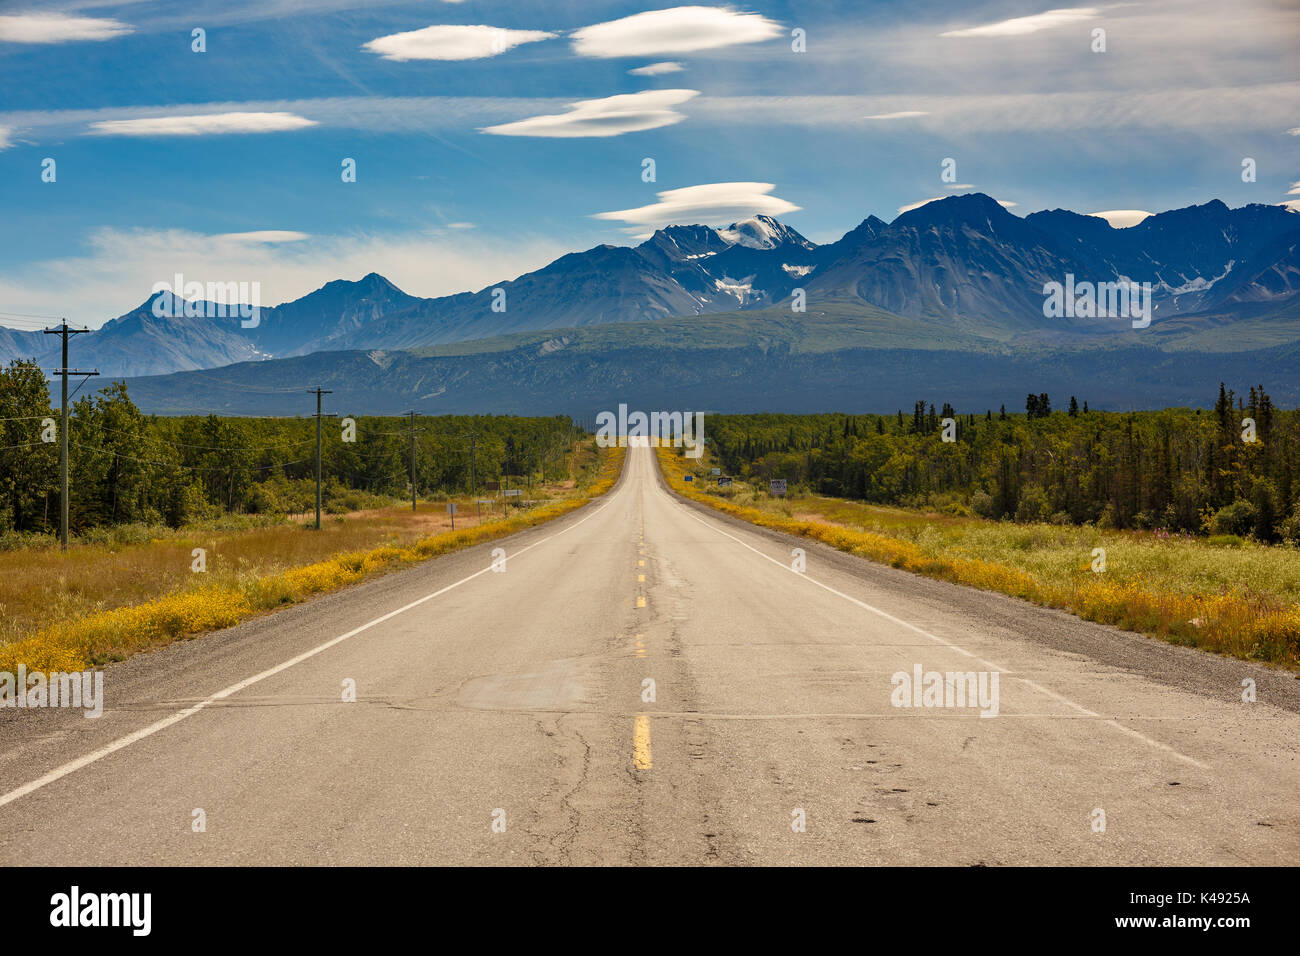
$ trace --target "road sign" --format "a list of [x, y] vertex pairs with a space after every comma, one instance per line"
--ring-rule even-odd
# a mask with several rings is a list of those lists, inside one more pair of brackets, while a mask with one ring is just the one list
[[693, 482], [694, 479], [693, 476], [688, 474], [683, 478], [687, 482]]
[[455, 515], [458, 509], [456, 502], [448, 502], [446, 508], [448, 514]]
[[719, 476], [721, 473], [720, 468], [711, 468], [711, 475], [715, 476]]
[[500, 491], [500, 481], [485, 481], [485, 490], [490, 491]]
[[784, 496], [787, 491], [787, 480], [783, 479], [771, 479], [770, 484], [770, 494], [777, 496]]
[[503, 494], [508, 497], [517, 496], [521, 495], [521, 489], [506, 489]]
[[719, 487], [731, 487], [733, 480], [731, 477], [723, 476], [718, 478], [718, 483]]

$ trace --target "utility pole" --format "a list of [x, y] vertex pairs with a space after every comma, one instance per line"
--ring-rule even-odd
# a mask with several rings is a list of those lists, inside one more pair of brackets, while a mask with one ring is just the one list
[[477, 437], [477, 431], [468, 433], [460, 433], [455, 436], [458, 439], [463, 439], [467, 437], [470, 439], [470, 471], [471, 485], [470, 490], [477, 495], [476, 484], [476, 474], [475, 457]]
[[[409, 412], [410, 422], [410, 463], [411, 485], [411, 500], [413, 513], [416, 511], [416, 438], [415, 417], [416, 413], [414, 409]], [[454, 528], [454, 517], [453, 519], [453, 530]]]
[[477, 498], [475, 467], [475, 453], [477, 434], [472, 432], [470, 436], [471, 442], [470, 466], [471, 472], [471, 488]]
[[317, 399], [316, 422], [316, 460], [315, 465], [316, 493], [315, 530], [321, 530], [322, 498], [322, 441], [323, 395], [333, 393], [329, 390], [324, 390], [318, 386], [314, 389], [309, 389], [305, 391], [315, 394]]
[[61, 549], [66, 552], [68, 545], [69, 520], [68, 439], [68, 375], [97, 376], [99, 371], [84, 372], [68, 368], [68, 335], [87, 333], [89, 329], [74, 329], [69, 327], [65, 319], [58, 328], [43, 330], [44, 334], [53, 334], [60, 335], [62, 339], [62, 366], [53, 373], [62, 378], [60, 438], [60, 529]]

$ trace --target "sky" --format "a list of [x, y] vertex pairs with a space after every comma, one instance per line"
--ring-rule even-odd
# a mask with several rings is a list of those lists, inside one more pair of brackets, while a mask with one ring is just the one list
[[726, 224], [759, 213], [774, 215], [816, 242], [832, 242], [871, 214], [891, 221], [902, 209], [955, 192], [985, 191], [1019, 215], [1050, 207], [1105, 214], [1118, 227], [1152, 213], [1209, 201], [1300, 205], [1300, 4], [1279, 2], [1184, 0], [1053, 7], [1052, 0], [783, 2], [673, 6], [592, 0], [507, 3], [359, 0], [74, 0], [40, 3], [0, 1], [0, 325], [35, 329], [55, 315], [92, 328], [141, 304], [160, 281], [258, 282], [263, 306], [297, 298], [332, 280], [380, 272], [411, 294], [433, 296], [483, 288], [600, 243], [629, 244], [668, 223]]

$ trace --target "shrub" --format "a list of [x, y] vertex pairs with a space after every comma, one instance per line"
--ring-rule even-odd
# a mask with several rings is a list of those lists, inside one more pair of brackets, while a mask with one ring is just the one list
[[1051, 512], [1050, 504], [1046, 494], [1042, 488], [1036, 485], [1029, 485], [1023, 491], [1016, 509], [1015, 517], [1018, 522], [1035, 522], [1045, 520]]
[[1278, 539], [1287, 544], [1294, 547], [1300, 546], [1300, 510], [1276, 525], [1275, 533]]
[[1213, 513], [1209, 520], [1207, 530], [1214, 535], [1233, 535], [1241, 537], [1248, 536], [1256, 530], [1257, 510], [1251, 502], [1239, 499]]

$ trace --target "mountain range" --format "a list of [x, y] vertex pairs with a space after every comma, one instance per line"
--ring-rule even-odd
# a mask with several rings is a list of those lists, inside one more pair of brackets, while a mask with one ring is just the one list
[[[761, 362], [777, 355], [870, 353], [952, 355], [952, 368], [937, 364], [930, 374], [964, 395], [966, 378], [981, 376], [970, 355], [998, 356], [1026, 370], [1054, 367], [1068, 354], [1080, 369], [1098, 360], [1117, 370], [1114, 396], [1098, 396], [1093, 405], [1140, 403], [1151, 396], [1132, 377], [1134, 364], [1173, 352], [1190, 369], [1199, 365], [1191, 356], [1216, 356], [1220, 367], [1290, 362], [1286, 348], [1300, 341], [1300, 217], [1283, 206], [1252, 205], [1231, 209], [1219, 200], [1151, 216], [1120, 230], [1101, 218], [1058, 209], [1017, 217], [988, 195], [973, 193], [930, 202], [886, 222], [872, 215], [835, 242], [819, 246], [772, 217], [758, 216], [720, 228], [681, 224], [662, 228], [635, 247], [603, 245], [561, 257], [543, 268], [475, 292], [436, 298], [412, 297], [375, 272], [357, 281], [336, 280], [300, 299], [262, 310], [258, 327], [244, 330], [235, 319], [155, 316], [153, 298], [77, 341], [78, 352], [105, 374], [133, 378], [132, 393], [159, 410], [260, 411], [259, 386], [306, 366], [323, 376], [332, 364], [360, 375], [409, 377], [387, 383], [400, 406], [450, 410], [458, 366], [503, 376], [496, 393], [533, 381], [536, 401], [551, 396], [566, 409], [591, 407], [603, 389], [565, 362], [636, 353], [642, 365], [610, 374], [633, 394], [673, 380], [645, 380], [640, 370], [649, 358], [708, 350], [723, 379], [742, 367], [755, 386], [725, 390], [729, 409], [758, 408], [791, 389], [764, 381]], [[1126, 320], [1045, 317], [1044, 285], [1068, 281], [1151, 283], [1153, 303], [1151, 327], [1134, 330]], [[0, 358], [29, 357], [57, 365], [53, 337], [0, 329]], [[198, 383], [216, 377], [188, 374], [218, 368], [249, 397], [212, 404]], [[1204, 391], [1179, 385], [1175, 362], [1165, 400]], [[487, 388], [482, 411], [510, 409]], [[431, 361], [447, 380], [428, 390]], [[345, 373], [334, 385], [369, 394]]]

